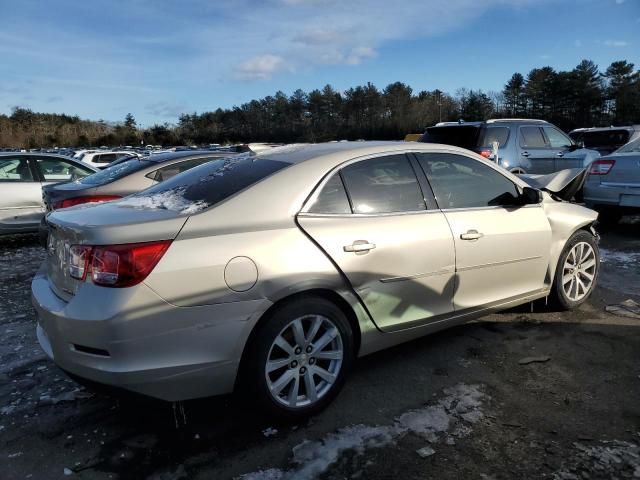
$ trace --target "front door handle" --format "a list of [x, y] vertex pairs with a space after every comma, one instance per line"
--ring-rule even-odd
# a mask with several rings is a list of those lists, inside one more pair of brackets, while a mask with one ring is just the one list
[[347, 245], [342, 248], [346, 252], [352, 252], [358, 254], [366, 254], [371, 250], [376, 248], [376, 245], [369, 242], [365, 240], [355, 240], [351, 245]]
[[468, 230], [467, 232], [460, 235], [461, 240], [477, 240], [483, 237], [484, 235], [476, 230]]
[[524, 151], [520, 153], [522, 154], [521, 155], [524, 157], [528, 157], [530, 156], [529, 152], [525, 151]]

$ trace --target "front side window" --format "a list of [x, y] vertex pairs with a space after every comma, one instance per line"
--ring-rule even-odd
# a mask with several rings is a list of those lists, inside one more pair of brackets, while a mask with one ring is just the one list
[[8, 158], [4, 157], [0, 159], [0, 182], [29, 182], [34, 181], [32, 173], [27, 159], [23, 158]]
[[406, 155], [400, 154], [371, 159], [358, 162], [341, 169], [341, 175], [352, 204], [353, 212], [362, 214], [407, 212], [425, 210], [426, 206], [418, 181]]
[[570, 139], [563, 133], [557, 129], [553, 127], [543, 127], [545, 133], [549, 141], [549, 143], [552, 148], [565, 148], [570, 147], [572, 143]]
[[44, 158], [38, 158], [37, 163], [38, 167], [45, 181], [56, 182], [70, 181], [87, 177], [94, 172], [90, 169], [78, 164], [60, 159]]
[[347, 195], [342, 181], [340, 176], [337, 172], [327, 181], [310, 206], [307, 211], [310, 213], [329, 214], [351, 214], [351, 209]]
[[502, 206], [517, 205], [519, 196], [516, 186], [507, 178], [494, 169], [478, 161], [465, 156], [447, 153], [426, 153], [417, 155], [420, 164], [424, 169], [434, 193], [440, 209], [475, 208], [493, 206]]
[[541, 130], [539, 127], [521, 127], [520, 130], [520, 146], [526, 148], [546, 148], [547, 146]]

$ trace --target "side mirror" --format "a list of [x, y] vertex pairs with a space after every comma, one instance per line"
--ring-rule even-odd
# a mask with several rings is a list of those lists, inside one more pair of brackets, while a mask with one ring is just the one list
[[531, 187], [523, 187], [522, 193], [520, 197], [523, 205], [538, 204], [542, 202], [543, 196], [541, 191]]

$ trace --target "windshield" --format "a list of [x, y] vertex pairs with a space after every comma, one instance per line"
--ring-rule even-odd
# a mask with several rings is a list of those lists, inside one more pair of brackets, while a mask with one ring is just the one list
[[186, 214], [192, 214], [218, 203], [275, 172], [290, 165], [284, 162], [260, 158], [250, 155], [241, 155], [222, 159], [214, 160], [186, 171], [168, 180], [137, 194], [127, 197], [117, 203], [122, 206], [129, 206], [135, 208], [164, 209], [171, 210]]
[[114, 181], [124, 177], [130, 174], [155, 164], [152, 162], [143, 160], [131, 159], [121, 163], [117, 164], [81, 179], [79, 183], [91, 185], [103, 185]]
[[640, 152], [640, 138], [637, 139], [623, 146], [616, 151], [616, 153], [625, 153], [636, 152]]

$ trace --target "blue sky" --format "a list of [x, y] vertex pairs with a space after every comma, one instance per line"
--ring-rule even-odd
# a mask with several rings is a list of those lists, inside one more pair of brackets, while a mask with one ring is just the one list
[[415, 91], [438, 88], [453, 94], [459, 87], [498, 91], [516, 70], [526, 75], [531, 68], [549, 65], [557, 69], [571, 69], [583, 58], [593, 59], [603, 70], [614, 60], [625, 59], [640, 67], [640, 0], [181, 0], [0, 0], [0, 112], [9, 113], [16, 104], [38, 111], [77, 114], [84, 118], [119, 121], [130, 111], [144, 127], [154, 123], [175, 122], [181, 113], [229, 107], [282, 90], [289, 94], [298, 87], [308, 91], [329, 83], [341, 90], [370, 81], [381, 88], [394, 81], [407, 82]]

